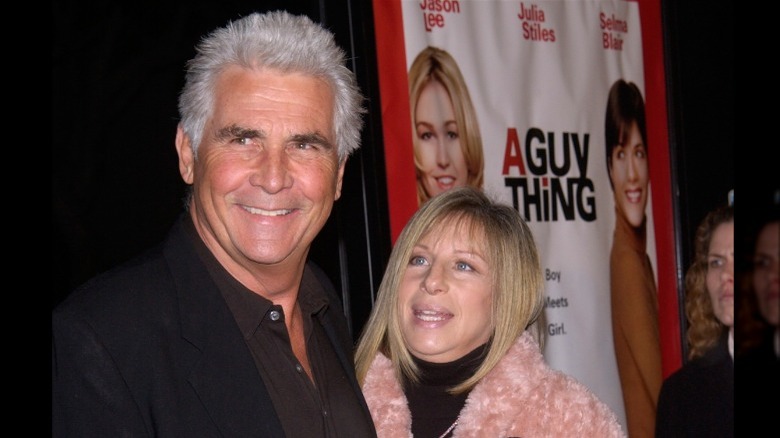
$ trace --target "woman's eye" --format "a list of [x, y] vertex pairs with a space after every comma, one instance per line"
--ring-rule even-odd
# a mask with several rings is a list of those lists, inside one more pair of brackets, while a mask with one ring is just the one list
[[770, 265], [770, 261], [768, 257], [757, 257], [754, 261], [754, 267], [757, 268], [765, 268], [769, 266]]
[[426, 263], [426, 259], [420, 256], [415, 256], [411, 258], [410, 263], [411, 265], [420, 266], [425, 265]]
[[470, 264], [463, 262], [457, 262], [456, 265], [456, 269], [463, 271], [473, 270], [473, 269]]

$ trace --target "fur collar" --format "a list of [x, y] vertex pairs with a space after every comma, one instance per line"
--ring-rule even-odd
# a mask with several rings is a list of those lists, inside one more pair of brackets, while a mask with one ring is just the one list
[[[496, 366], [471, 392], [461, 413], [458, 426], [452, 437], [563, 437], [582, 436], [605, 437], [626, 437], [614, 413], [587, 388], [573, 378], [549, 367], [540, 352], [538, 345], [528, 333], [524, 333]], [[382, 354], [377, 354], [367, 374], [362, 388], [380, 438], [411, 438], [411, 415], [399, 381], [394, 374], [390, 360]]]

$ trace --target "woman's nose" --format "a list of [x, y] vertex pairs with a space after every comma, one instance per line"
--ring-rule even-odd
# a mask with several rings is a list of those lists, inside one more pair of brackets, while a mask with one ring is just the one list
[[436, 294], [445, 292], [447, 288], [447, 284], [443, 269], [443, 268], [434, 263], [423, 280], [422, 286], [424, 291], [430, 294]]

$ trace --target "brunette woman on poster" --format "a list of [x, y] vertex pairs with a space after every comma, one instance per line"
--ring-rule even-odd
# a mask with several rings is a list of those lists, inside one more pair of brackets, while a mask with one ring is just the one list
[[647, 226], [646, 207], [649, 195], [649, 170], [644, 101], [636, 84], [620, 79], [613, 84], [609, 91], [605, 122], [605, 137], [607, 168], [614, 195], [616, 220], [610, 257], [611, 314], [614, 346], [625, 409], [628, 435], [634, 438], [653, 437], [658, 395], [663, 380], [658, 315], [657, 289], [651, 262], [647, 253]]
[[477, 117], [464, 79], [453, 57], [444, 49], [428, 46], [417, 55], [410, 68], [409, 75], [410, 99], [413, 128], [414, 161], [417, 183], [417, 196], [419, 205], [436, 195], [452, 188], [467, 185], [482, 189], [484, 177], [484, 161], [482, 143]]
[[688, 322], [686, 338], [689, 347], [688, 362], [665, 380], [659, 396], [656, 429], [656, 436], [660, 438], [671, 437], [710, 438], [734, 436], [734, 267], [735, 246], [734, 241], [734, 211], [732, 206], [724, 206], [709, 212], [697, 229], [694, 244], [694, 259], [685, 276], [685, 312]]

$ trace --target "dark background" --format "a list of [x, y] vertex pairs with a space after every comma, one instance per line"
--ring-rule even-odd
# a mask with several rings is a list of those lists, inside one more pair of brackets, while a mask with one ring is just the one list
[[[329, 274], [342, 293], [355, 337], [368, 316], [390, 249], [390, 240], [372, 12], [370, 0], [272, 1], [206, 0], [139, 2], [117, 1], [53, 2], [52, 137], [52, 245], [53, 279], [51, 305], [56, 305], [78, 284], [160, 241], [181, 211], [184, 187], [179, 175], [174, 145], [178, 92], [183, 87], [185, 61], [194, 56], [194, 46], [201, 36], [230, 20], [255, 11], [282, 9], [308, 15], [335, 32], [340, 44], [348, 51], [369, 107], [361, 150], [348, 161], [342, 198], [336, 204], [332, 217], [314, 244], [311, 255]], [[725, 201], [727, 192], [735, 187], [734, 7], [730, 2], [662, 1], [668, 96], [673, 198], [679, 268], [678, 285], [690, 261], [693, 230], [709, 209]], [[737, 205], [763, 192], [762, 184], [748, 182], [737, 196]]]

